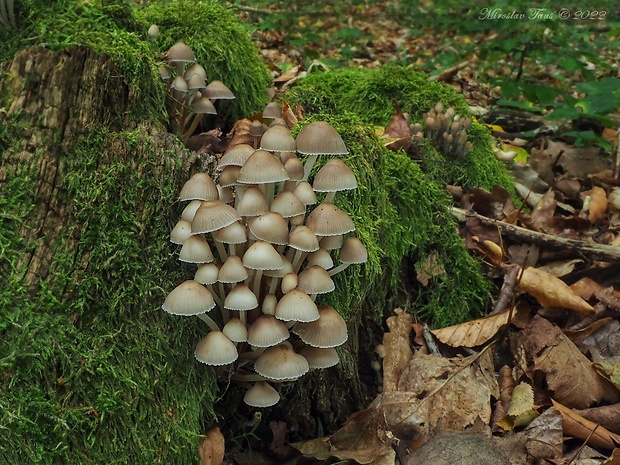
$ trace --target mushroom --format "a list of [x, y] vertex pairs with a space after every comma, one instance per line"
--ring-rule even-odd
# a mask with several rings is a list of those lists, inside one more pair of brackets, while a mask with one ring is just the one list
[[166, 54], [167, 61], [170, 66], [176, 67], [177, 71], [177, 76], [183, 78], [183, 71], [186, 63], [195, 62], [196, 60], [195, 56], [193, 52], [189, 46], [182, 42], [178, 42], [170, 48]]
[[274, 346], [286, 340], [290, 335], [286, 325], [272, 315], [264, 314], [258, 317], [250, 326], [248, 330], [247, 342], [253, 346], [263, 348]]
[[244, 402], [248, 405], [253, 407], [262, 408], [275, 405], [280, 399], [279, 393], [269, 384], [265, 381], [258, 381], [244, 394]]
[[301, 340], [312, 347], [323, 348], [332, 348], [342, 345], [348, 338], [346, 322], [334, 308], [330, 306], [322, 305], [318, 307], [319, 317], [317, 320], [310, 322], [301, 322], [296, 324], [292, 331], [299, 336]]
[[179, 201], [196, 200], [219, 200], [219, 193], [216, 184], [207, 173], [200, 172], [193, 175], [183, 186], [179, 195]]
[[318, 171], [313, 181], [312, 186], [315, 192], [327, 192], [324, 202], [333, 202], [334, 197], [336, 192], [353, 189], [357, 188], [357, 183], [355, 175], [351, 169], [339, 158], [332, 158]]
[[201, 339], [197, 345], [195, 351], [195, 358], [201, 362], [208, 365], [219, 366], [230, 364], [238, 358], [238, 352], [233, 342], [225, 335], [220, 331], [215, 330], [209, 332], [206, 336]]
[[339, 258], [340, 264], [329, 271], [329, 275], [332, 276], [345, 269], [352, 264], [360, 264], [365, 263], [368, 259], [368, 254], [366, 249], [360, 240], [354, 237], [348, 237], [345, 241], [339, 252]]
[[257, 359], [254, 365], [255, 371], [260, 375], [268, 379], [279, 381], [291, 381], [297, 379], [307, 373], [309, 369], [308, 361], [302, 356], [298, 354], [290, 347], [286, 344], [280, 344], [273, 347], [267, 348]]
[[348, 154], [347, 148], [338, 132], [328, 123], [324, 121], [315, 121], [302, 128], [296, 137], [297, 151], [302, 154], [308, 155], [305, 165], [304, 180], [308, 178], [313, 166], [319, 155], [339, 155]]
[[348, 233], [355, 230], [355, 225], [348, 215], [333, 204], [324, 202], [320, 204], [311, 212], [306, 221], [306, 225], [318, 236], [331, 236]]

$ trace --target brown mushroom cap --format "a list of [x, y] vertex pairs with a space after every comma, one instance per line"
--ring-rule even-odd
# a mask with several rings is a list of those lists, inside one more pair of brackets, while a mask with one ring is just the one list
[[331, 367], [337, 365], [339, 362], [338, 354], [334, 348], [319, 348], [307, 346], [300, 351], [300, 355], [304, 356], [308, 362], [310, 369], [322, 369]]
[[248, 276], [247, 269], [243, 265], [240, 257], [235, 255], [230, 255], [219, 269], [218, 280], [223, 283], [236, 283], [244, 281]]
[[241, 311], [248, 311], [258, 307], [258, 301], [256, 295], [251, 291], [247, 285], [239, 283], [227, 295], [224, 302], [224, 307], [227, 309]]
[[201, 235], [192, 235], [184, 242], [179, 254], [179, 260], [188, 263], [210, 263], [215, 259], [206, 240]]
[[237, 182], [245, 184], [262, 184], [279, 182], [288, 180], [289, 176], [284, 167], [278, 158], [272, 154], [264, 150], [255, 150], [246, 161], [239, 173]]
[[280, 213], [283, 218], [289, 218], [295, 216], [301, 215], [305, 213], [305, 206], [291, 191], [281, 191], [273, 200], [269, 208], [273, 212]]
[[194, 63], [188, 67], [185, 71], [183, 77], [188, 81], [189, 81], [191, 77], [195, 74], [199, 75], [205, 82], [207, 80], [207, 76], [206, 71], [203, 66], [198, 63]]
[[314, 347], [325, 348], [336, 347], [346, 342], [348, 336], [346, 323], [337, 311], [329, 306], [321, 305], [318, 309], [320, 317], [316, 321], [303, 323], [297, 323], [292, 330], [296, 334], [307, 344]]
[[204, 364], [215, 366], [220, 366], [229, 364], [235, 361], [238, 357], [238, 353], [235, 344], [225, 335], [219, 331], [210, 331], [206, 336], [202, 338], [197, 345], [195, 351], [195, 358]]
[[204, 96], [212, 100], [223, 99], [234, 99], [235, 97], [231, 90], [221, 81], [217, 80], [212, 80], [206, 87], [203, 92], [203, 96]]
[[207, 85], [204, 78], [200, 75], [198, 73], [194, 73], [188, 78], [190, 79], [185, 78], [185, 74], [184, 75], [184, 79], [187, 79], [186, 80], [188, 84], [188, 88], [191, 90], [197, 90], [204, 89]]
[[167, 51], [166, 55], [168, 63], [172, 65], [172, 64], [192, 62], [195, 62], [196, 60], [194, 53], [189, 46], [182, 42], [177, 42]]
[[298, 284], [297, 288], [305, 292], [310, 295], [313, 294], [323, 294], [331, 292], [335, 289], [335, 284], [326, 270], [318, 265], [315, 265], [308, 267], [298, 275]]
[[318, 250], [309, 254], [307, 264], [308, 266], [317, 265], [327, 270], [331, 269], [334, 265], [333, 260], [331, 256], [327, 250], [323, 248], [319, 248]]
[[173, 229], [170, 234], [170, 242], [177, 244], [183, 244], [187, 238], [191, 237], [191, 225], [190, 221], [185, 220], [181, 219], [177, 223]]
[[244, 191], [243, 195], [236, 205], [236, 209], [241, 216], [250, 217], [259, 216], [269, 212], [269, 204], [263, 192], [257, 186], [250, 186]]
[[317, 198], [315, 193], [311, 185], [307, 181], [303, 181], [298, 183], [293, 192], [296, 197], [300, 199], [304, 205], [312, 205], [317, 203]]
[[341, 137], [335, 129], [328, 123], [324, 121], [315, 121], [302, 128], [298, 134], [296, 140], [298, 153], [312, 155], [316, 154], [321, 155], [334, 155], [347, 154], [348, 151]]
[[262, 113], [262, 117], [265, 119], [272, 119], [279, 118], [283, 115], [282, 114], [281, 110], [277, 102], [271, 102], [267, 104]]
[[260, 142], [260, 149], [275, 152], [292, 152], [296, 150], [296, 143], [289, 130], [288, 127], [280, 125], [276, 125], [268, 128], [262, 136]]
[[297, 227], [291, 232], [289, 233], [288, 240], [288, 245], [294, 249], [303, 251], [304, 252], [313, 252], [319, 249], [319, 240], [312, 230], [306, 226], [302, 225]]
[[262, 408], [273, 406], [280, 400], [280, 395], [271, 385], [264, 381], [258, 381], [244, 394], [244, 402], [248, 405], [253, 407]]
[[218, 169], [222, 169], [226, 167], [231, 165], [240, 167], [244, 165], [248, 158], [254, 153], [255, 149], [248, 144], [238, 144], [228, 149], [220, 159], [218, 163]]
[[319, 241], [320, 247], [325, 249], [329, 251], [334, 250], [339, 250], [343, 246], [344, 238], [342, 234], [330, 236], [322, 236]]
[[266, 378], [281, 381], [295, 380], [307, 373], [309, 369], [308, 361], [302, 356], [298, 354], [286, 344], [281, 344], [276, 346], [267, 348], [257, 359], [254, 366], [256, 372]]
[[257, 238], [274, 244], [283, 245], [288, 243], [288, 234], [289, 236], [288, 224], [281, 214], [276, 212], [270, 212], [251, 219], [248, 224], [248, 228], [253, 235]]
[[306, 225], [318, 236], [330, 236], [347, 233], [355, 230], [355, 225], [349, 216], [335, 205], [331, 203], [324, 202], [320, 204], [311, 212], [306, 221]]
[[303, 179], [304, 175], [304, 166], [300, 159], [296, 157], [292, 157], [287, 160], [284, 164], [285, 169], [287, 172], [291, 181], [299, 181]]
[[247, 342], [251, 345], [257, 347], [269, 347], [277, 345], [287, 339], [290, 335], [286, 325], [281, 321], [275, 318], [273, 315], [263, 314], [258, 317], [250, 326], [248, 330]]
[[196, 200], [218, 200], [219, 196], [216, 184], [207, 173], [196, 173], [184, 184], [179, 195], [179, 201]]
[[201, 234], [211, 232], [229, 225], [242, 218], [233, 207], [218, 201], [204, 201], [197, 210], [192, 221], [192, 234]]
[[257, 270], [277, 270], [283, 267], [282, 257], [269, 242], [263, 241], [257, 241], [245, 251], [242, 260], [243, 265], [247, 268]]
[[351, 169], [339, 158], [332, 158], [317, 172], [312, 184], [315, 192], [334, 192], [353, 189], [357, 188], [357, 183], [355, 175]]
[[162, 306], [163, 310], [169, 313], [176, 315], [189, 316], [202, 314], [207, 312], [215, 307], [215, 302], [213, 296], [208, 289], [198, 282], [194, 280], [187, 280], [178, 286], [168, 294]]
[[193, 101], [191, 105], [191, 109], [193, 113], [202, 114], [218, 114], [214, 106], [210, 100], [203, 96]]
[[343, 245], [340, 249], [338, 258], [340, 262], [351, 264], [359, 264], [367, 262], [368, 258], [367, 250], [363, 244], [358, 238], [351, 236], [346, 239]]
[[248, 330], [245, 324], [237, 317], [233, 317], [226, 323], [222, 330], [223, 333], [233, 342], [243, 342], [247, 341]]
[[194, 276], [194, 280], [204, 285], [214, 284], [218, 279], [219, 270], [217, 265], [214, 263], [206, 263], [199, 266], [196, 271]]
[[276, 306], [275, 317], [284, 321], [294, 321], [309, 322], [318, 320], [319, 316], [318, 308], [311, 297], [304, 291], [297, 289], [293, 289], [281, 298]]

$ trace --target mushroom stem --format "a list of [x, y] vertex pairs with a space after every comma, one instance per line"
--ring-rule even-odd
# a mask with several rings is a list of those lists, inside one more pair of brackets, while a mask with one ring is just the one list
[[211, 284], [210, 284], [206, 286], [212, 294], [215, 302], [217, 306], [221, 308], [223, 307], [222, 302], [222, 300]]
[[302, 252], [299, 257], [295, 256], [296, 263], [293, 264], [293, 271], [297, 273], [308, 254], [307, 252]]
[[249, 374], [234, 374], [231, 376], [231, 380], [235, 381], [246, 382], [265, 381], [269, 381], [273, 382], [275, 380], [271, 380], [260, 375], [256, 373], [251, 373]]
[[328, 192], [324, 200], [324, 202], [333, 203], [333, 200], [335, 196], [336, 192], [334, 191], [332, 192]]
[[304, 165], [304, 174], [303, 181], [307, 181], [308, 178], [313, 167], [318, 157], [318, 155], [309, 155]]
[[[195, 114], [194, 114], [192, 122], [187, 130], [183, 133], [182, 140], [183, 143], [186, 143], [188, 139], [189, 139], [196, 129], [202, 118], [202, 114], [197, 113]], [[182, 126], [181, 130], [185, 129]]]
[[280, 278], [276, 277], [272, 277], [269, 289], [269, 293], [271, 294], [275, 294], [276, 291], [280, 280]]
[[253, 291], [256, 296], [256, 298], [260, 301], [261, 282], [263, 274], [263, 270], [259, 269], [260, 270], [256, 270], [255, 274], [254, 279]]
[[228, 255], [222, 243], [216, 240], [215, 241], [216, 249], [217, 249], [219, 256], [221, 262], [225, 262], [228, 257]]
[[206, 314], [199, 314], [198, 317], [199, 318], [207, 324], [211, 330], [216, 331], [220, 331], [220, 329], [216, 322]]
[[342, 263], [328, 271], [329, 276], [332, 276], [341, 271], [342, 271], [347, 268], [350, 264], [348, 263]]

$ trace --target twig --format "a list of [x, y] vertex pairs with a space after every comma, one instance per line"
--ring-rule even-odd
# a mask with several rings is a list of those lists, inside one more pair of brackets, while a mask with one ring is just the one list
[[572, 239], [568, 239], [533, 231], [507, 223], [494, 220], [484, 216], [458, 208], [452, 206], [451, 213], [461, 222], [465, 222], [469, 216], [478, 219], [482, 224], [497, 228], [505, 236], [521, 241], [538, 245], [542, 248], [560, 251], [570, 256], [586, 257], [593, 260], [598, 260], [608, 262], [615, 262], [620, 260], [620, 247], [586, 242]]

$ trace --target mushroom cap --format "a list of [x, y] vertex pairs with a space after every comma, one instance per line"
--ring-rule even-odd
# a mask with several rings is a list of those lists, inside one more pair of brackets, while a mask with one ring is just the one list
[[218, 278], [219, 270], [218, 266], [214, 263], [206, 263], [200, 265], [197, 269], [194, 276], [194, 280], [204, 285], [209, 285], [217, 282]]
[[301, 181], [304, 176], [304, 166], [302, 162], [299, 158], [295, 157], [290, 157], [284, 164], [285, 169], [289, 176], [290, 180], [295, 181]]
[[188, 263], [210, 263], [215, 259], [206, 240], [200, 235], [192, 235], [184, 242], [179, 254], [179, 260]]
[[241, 311], [248, 311], [258, 307], [258, 301], [256, 295], [250, 290], [248, 286], [242, 283], [239, 283], [229, 292], [224, 301], [224, 307], [227, 309]]
[[335, 129], [328, 123], [324, 121], [316, 121], [307, 125], [301, 129], [296, 138], [297, 150], [299, 153], [311, 155], [334, 155], [347, 154], [348, 151], [341, 137]]
[[295, 140], [292, 136], [288, 127], [280, 125], [276, 125], [268, 128], [262, 136], [260, 142], [260, 149], [275, 152], [292, 152], [296, 150], [296, 145]]
[[351, 169], [339, 158], [332, 158], [317, 172], [312, 184], [315, 192], [334, 192], [353, 189], [357, 188], [357, 183], [355, 175]]
[[181, 219], [190, 222], [190, 225], [194, 217], [197, 210], [202, 204], [203, 200], [191, 200], [188, 204], [183, 210], [181, 214]]
[[277, 102], [271, 102], [267, 104], [262, 113], [262, 117], [265, 119], [272, 119], [279, 118], [282, 116], [282, 112]]
[[204, 90], [203, 95], [212, 100], [221, 99], [234, 99], [235, 97], [231, 90], [220, 80], [213, 80], [208, 84]]
[[241, 244], [247, 242], [247, 233], [246, 228], [238, 221], [236, 221], [223, 228], [216, 230], [211, 233], [212, 236], [216, 241], [228, 244]]
[[274, 198], [269, 207], [270, 211], [280, 213], [283, 218], [289, 218], [295, 216], [301, 215], [305, 213], [305, 205], [290, 191], [283, 190]]
[[186, 93], [190, 90], [187, 83], [183, 78], [182, 76], [176, 76], [172, 81], [170, 88], [177, 91], [181, 92]]
[[243, 265], [240, 257], [235, 255], [230, 255], [219, 269], [218, 280], [223, 283], [236, 283], [244, 281], [248, 276], [247, 269]]
[[340, 249], [338, 258], [340, 262], [348, 264], [358, 264], [365, 263], [368, 259], [368, 255], [367, 250], [363, 244], [358, 238], [351, 236], [346, 239]]
[[188, 80], [185, 76], [186, 74], [184, 73], [184, 78], [187, 82], [188, 84], [188, 88], [191, 90], [197, 90], [204, 89], [207, 85], [204, 78], [199, 74], [198, 73], [194, 73], [190, 75], [189, 79]]
[[281, 286], [281, 290], [283, 294], [287, 294], [289, 292], [297, 288], [299, 281], [298, 275], [293, 272], [288, 273], [282, 277]]
[[318, 309], [320, 317], [315, 321], [298, 323], [293, 327], [293, 332], [299, 336], [302, 341], [311, 346], [321, 348], [328, 348], [340, 346], [347, 340], [348, 336], [346, 323], [337, 311], [330, 306], [320, 305]]
[[309, 366], [307, 360], [302, 356], [298, 354], [290, 347], [286, 344], [279, 344], [279, 345], [267, 348], [257, 359], [254, 366], [255, 371], [266, 378], [281, 381], [295, 380], [309, 371]]
[[224, 203], [230, 204], [234, 201], [234, 197], [232, 192], [230, 188], [228, 187], [224, 187], [220, 185], [217, 185], [218, 190], [219, 194], [219, 200]]
[[347, 233], [355, 230], [355, 225], [348, 215], [332, 203], [325, 202], [320, 204], [311, 212], [306, 221], [306, 225], [318, 236], [330, 236]]
[[309, 294], [323, 294], [331, 292], [335, 289], [335, 284], [325, 269], [317, 265], [308, 267], [298, 275], [298, 284], [297, 288]]
[[334, 250], [338, 250], [342, 247], [344, 240], [342, 233], [337, 235], [329, 236], [322, 236], [319, 241], [320, 247], [325, 249], [329, 251]]
[[294, 289], [283, 295], [276, 306], [275, 317], [284, 321], [294, 321], [309, 322], [317, 320], [320, 315], [317, 307], [312, 298], [304, 291], [298, 289]]
[[286, 325], [281, 321], [277, 319], [272, 315], [264, 314], [258, 317], [250, 326], [248, 330], [247, 342], [251, 345], [257, 347], [269, 347], [277, 345], [287, 339], [290, 335]]
[[163, 310], [174, 315], [189, 316], [202, 314], [207, 312], [215, 307], [215, 302], [212, 293], [196, 280], [187, 280], [178, 286], [168, 294], [162, 306]]
[[289, 233], [288, 240], [288, 245], [294, 249], [303, 251], [304, 252], [313, 252], [319, 249], [319, 241], [317, 237], [311, 229], [304, 225], [302, 225], [295, 228], [293, 231]]
[[193, 101], [191, 105], [191, 112], [199, 114], [218, 114], [212, 102], [207, 98], [201, 95], [201, 97]]
[[269, 129], [267, 125], [258, 120], [253, 120], [250, 125], [249, 130], [250, 135], [255, 137], [259, 137], [263, 135], [266, 130]]
[[258, 149], [254, 151], [252, 155], [248, 158], [238, 174], [237, 182], [245, 184], [262, 184], [285, 181], [289, 179], [288, 174], [279, 159], [268, 151]]
[[297, 185], [293, 191], [296, 197], [300, 199], [304, 205], [311, 205], [317, 203], [317, 198], [315, 193], [311, 185], [306, 181], [300, 181]]
[[169, 64], [182, 63], [191, 62], [195, 62], [196, 60], [194, 53], [189, 46], [182, 42], [177, 42], [168, 50], [166, 54], [167, 60]]
[[289, 273], [294, 271], [293, 270], [292, 264], [289, 259], [284, 256], [281, 256], [283, 265], [281, 269], [273, 270], [265, 270], [263, 275], [270, 277], [276, 277], [280, 278]]
[[233, 317], [226, 323], [222, 330], [223, 333], [233, 342], [243, 342], [247, 341], [248, 330], [245, 324], [237, 317]]
[[219, 200], [219, 193], [216, 184], [207, 173], [200, 172], [193, 175], [183, 186], [179, 195], [179, 201], [196, 200]]
[[225, 227], [241, 219], [241, 217], [233, 207], [224, 203], [217, 201], [204, 201], [197, 210], [192, 221], [192, 234], [201, 234], [211, 232]]
[[308, 362], [310, 369], [322, 369], [334, 366], [339, 363], [339, 357], [336, 350], [333, 348], [319, 348], [307, 346], [300, 351], [300, 355], [304, 356]]
[[289, 236], [288, 224], [281, 214], [276, 212], [270, 212], [251, 219], [248, 223], [248, 228], [253, 235], [257, 238], [264, 241], [280, 245], [284, 245], [288, 243], [288, 234]]
[[248, 405], [253, 407], [262, 408], [273, 406], [280, 400], [280, 395], [272, 386], [265, 381], [258, 381], [244, 394], [244, 402]]
[[188, 67], [185, 71], [183, 76], [185, 80], [189, 81], [194, 74], [200, 75], [199, 76], [205, 81], [207, 80], [207, 76], [206, 71], [203, 66], [198, 63], [194, 63]]
[[218, 178], [218, 184], [223, 187], [227, 187], [232, 186], [238, 184], [238, 178], [241, 168], [240, 166], [230, 165], [223, 168]]
[[242, 262], [246, 268], [257, 270], [277, 270], [283, 268], [283, 262], [282, 257], [269, 242], [258, 240], [247, 249], [243, 255]]
[[148, 36], [153, 39], [156, 39], [160, 34], [159, 28], [156, 24], [152, 24], [149, 28], [147, 32]]
[[252, 155], [255, 150], [251, 145], [247, 144], [238, 144], [228, 149], [220, 159], [218, 163], [218, 169], [222, 169], [226, 167], [231, 165], [240, 167], [244, 165], [248, 158]]
[[207, 335], [200, 340], [195, 349], [195, 358], [204, 364], [215, 366], [220, 366], [229, 364], [235, 361], [238, 357], [238, 353], [235, 345], [230, 339], [220, 331], [210, 331]]
[[191, 237], [191, 222], [186, 220], [181, 219], [177, 223], [173, 229], [170, 234], [170, 242], [177, 244], [183, 244], [187, 238]]
[[263, 192], [256, 186], [250, 186], [244, 191], [242, 196], [236, 206], [237, 211], [242, 216], [250, 217], [259, 216], [269, 212], [269, 204]]
[[331, 256], [327, 250], [323, 248], [319, 248], [316, 252], [312, 252], [308, 255], [307, 266], [317, 265], [327, 270], [331, 269], [334, 265], [333, 260]]
[[269, 293], [263, 298], [263, 302], [261, 308], [263, 314], [270, 315], [275, 315], [275, 308], [277, 304], [277, 298], [275, 294]]

